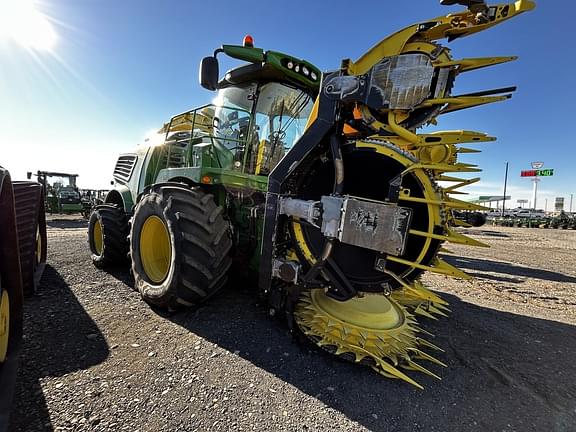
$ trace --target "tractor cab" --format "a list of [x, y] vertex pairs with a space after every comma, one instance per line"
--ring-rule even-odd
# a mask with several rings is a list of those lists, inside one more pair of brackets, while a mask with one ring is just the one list
[[229, 86], [219, 89], [214, 106], [214, 138], [223, 147], [222, 151], [228, 151], [233, 162], [233, 168], [249, 174], [267, 175], [302, 134], [313, 105], [312, 95], [301, 89], [282, 83], [250, 81], [239, 85]]
[[[308, 62], [281, 53], [255, 48], [245, 42], [245, 46], [226, 45], [216, 50], [214, 56], [205, 58], [201, 63], [200, 80], [205, 88], [217, 92], [212, 103], [174, 116], [158, 131], [146, 140], [145, 146], [132, 155], [121, 155], [113, 178], [121, 185], [134, 182], [140, 192], [147, 186], [156, 182], [184, 179], [192, 179], [195, 183], [214, 184], [229, 182], [231, 174], [236, 173], [238, 185], [260, 190], [265, 190], [266, 177], [303, 133], [312, 110], [320, 79], [320, 71]], [[249, 62], [229, 71], [220, 80], [216, 56], [221, 51], [234, 58]], [[142, 170], [137, 167], [132, 170], [140, 172], [140, 178], [131, 179], [131, 168], [126, 165], [127, 157], [135, 165], [142, 163]]]
[[[80, 192], [76, 184], [77, 174], [60, 173], [58, 172], [38, 171], [36, 174], [39, 183], [43, 184], [46, 208], [51, 213], [71, 213], [80, 212], [82, 208]], [[28, 178], [31, 178], [32, 173], [28, 173]]]

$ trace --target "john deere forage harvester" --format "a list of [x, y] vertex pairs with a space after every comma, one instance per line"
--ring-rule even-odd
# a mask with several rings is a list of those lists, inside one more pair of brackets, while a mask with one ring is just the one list
[[[461, 187], [479, 180], [461, 178], [456, 174], [480, 171], [476, 166], [456, 161], [459, 153], [474, 152], [461, 145], [495, 140], [480, 132], [464, 131], [414, 133], [419, 127], [436, 122], [438, 115], [507, 99], [515, 88], [504, 88], [463, 95], [453, 95], [455, 78], [461, 73], [514, 60], [510, 57], [454, 59], [438, 40], [464, 37], [489, 28], [535, 7], [531, 1], [521, 0], [511, 4], [488, 6], [480, 1], [463, 1], [469, 9], [414, 24], [386, 38], [356, 61], [344, 60], [340, 69], [323, 73], [306, 61], [282, 53], [255, 48], [249, 36], [242, 46], [224, 45], [200, 63], [201, 86], [217, 93], [213, 103], [175, 116], [134, 152], [120, 155], [114, 171], [115, 188], [90, 216], [89, 242], [94, 264], [103, 267], [131, 260], [136, 287], [147, 302], [166, 308], [192, 305], [213, 296], [225, 283], [233, 258], [258, 277], [258, 291], [274, 311], [286, 315], [289, 326], [329, 352], [355, 362], [367, 364], [386, 377], [399, 378], [420, 387], [405, 371], [418, 371], [437, 377], [419, 362], [443, 363], [426, 352], [439, 349], [427, 340], [417, 318], [446, 315], [447, 302], [423, 286], [418, 277], [426, 271], [464, 278], [468, 276], [437, 257], [444, 242], [482, 245], [450, 228], [451, 211], [483, 209], [452, 197]], [[247, 62], [219, 78], [217, 54], [223, 54]]]

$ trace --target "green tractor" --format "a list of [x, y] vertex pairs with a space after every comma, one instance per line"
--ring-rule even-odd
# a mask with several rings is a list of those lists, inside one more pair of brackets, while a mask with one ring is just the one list
[[[73, 174], [44, 171], [39, 171], [35, 174], [39, 183], [43, 185], [46, 209], [50, 213], [82, 213], [83, 209], [80, 192], [76, 184], [78, 174]], [[32, 172], [28, 172], [28, 179], [32, 177]]]
[[[451, 197], [458, 189], [479, 179], [461, 179], [457, 174], [480, 171], [476, 166], [458, 161], [458, 154], [475, 152], [460, 145], [495, 140], [481, 132], [455, 131], [416, 134], [416, 128], [432, 123], [441, 114], [508, 99], [514, 88], [488, 90], [466, 95], [452, 95], [456, 75], [516, 59], [512, 57], [454, 59], [436, 40], [460, 38], [486, 29], [535, 7], [531, 1], [522, 0], [508, 5], [487, 6], [481, 2], [468, 2], [469, 9], [415, 24], [386, 38], [356, 61], [344, 60], [339, 69], [322, 73], [310, 62], [279, 52], [255, 48], [251, 37], [246, 37], [242, 46], [224, 45], [200, 63], [200, 85], [216, 93], [213, 103], [177, 115], [132, 152], [120, 155], [113, 172], [115, 187], [89, 217], [89, 244], [94, 265], [102, 268], [130, 262], [137, 289], [146, 302], [168, 310], [198, 304], [215, 295], [226, 283], [233, 264], [256, 280], [255, 292], [268, 303], [272, 313], [286, 317], [288, 326], [320, 347], [347, 360], [368, 365], [386, 377], [398, 378], [420, 387], [405, 371], [419, 371], [438, 378], [418, 361], [444, 365], [426, 351], [440, 350], [423, 337], [426, 333], [417, 320], [447, 315], [447, 301], [424, 287], [419, 277], [426, 271], [466, 278], [466, 274], [437, 257], [444, 242], [483, 246], [478, 242], [455, 231], [450, 227], [451, 211], [481, 210], [485, 208]], [[220, 78], [217, 57], [220, 53], [245, 62]]]

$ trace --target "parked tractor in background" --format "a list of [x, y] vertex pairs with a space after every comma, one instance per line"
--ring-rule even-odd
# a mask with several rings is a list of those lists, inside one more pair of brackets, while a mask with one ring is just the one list
[[[74, 174], [44, 171], [37, 171], [35, 175], [39, 183], [43, 185], [46, 210], [50, 213], [82, 213], [83, 209], [80, 192], [76, 184], [78, 174]], [[28, 171], [28, 179], [32, 178], [32, 173]]]
[[98, 190], [92, 189], [80, 189], [82, 210], [82, 214], [84, 218], [88, 219], [92, 211], [96, 206], [104, 203], [107, 195], [109, 191], [108, 189], [102, 189]]
[[[452, 59], [449, 50], [435, 42], [446, 37], [449, 41], [487, 29], [535, 7], [531, 1], [521, 0], [511, 4], [489, 6], [479, 1], [464, 1], [469, 9], [414, 24], [384, 39], [356, 61], [344, 60], [339, 69], [322, 73], [310, 62], [279, 52], [256, 48], [248, 35], [242, 46], [224, 45], [200, 63], [200, 83], [206, 89], [217, 92], [213, 103], [177, 115], [132, 152], [120, 155], [114, 170], [115, 188], [107, 195], [105, 204], [95, 207], [89, 222], [89, 245], [95, 266], [106, 267], [131, 261], [136, 288], [148, 303], [169, 309], [197, 304], [215, 295], [225, 284], [234, 261], [245, 274], [255, 276], [258, 295], [266, 300], [272, 314], [285, 317], [290, 329], [301, 334], [320, 347], [344, 359], [368, 365], [386, 377], [398, 378], [421, 387], [407, 372], [418, 371], [437, 378], [437, 374], [424, 367], [420, 361], [445, 366], [426, 351], [442, 351], [423, 337], [426, 333], [417, 319], [447, 315], [447, 302], [424, 286], [419, 277], [426, 271], [462, 278], [470, 277], [437, 256], [444, 242], [484, 246], [479, 242], [451, 229], [452, 210], [485, 210], [480, 206], [452, 198], [462, 187], [479, 180], [460, 177], [456, 174], [481, 171], [474, 165], [458, 161], [459, 154], [477, 152], [461, 145], [495, 140], [484, 133], [460, 130], [417, 134], [415, 129], [433, 123], [442, 114], [508, 99], [515, 88], [503, 88], [462, 95], [452, 94], [458, 74], [514, 60], [510, 57]], [[219, 77], [218, 54], [247, 62]]]
[[17, 372], [18, 358], [22, 337], [23, 303], [24, 296], [31, 295], [36, 292], [45, 264], [47, 248], [43, 190], [40, 184], [33, 182], [12, 182], [8, 172], [0, 166], [0, 431], [7, 430], [11, 403]]

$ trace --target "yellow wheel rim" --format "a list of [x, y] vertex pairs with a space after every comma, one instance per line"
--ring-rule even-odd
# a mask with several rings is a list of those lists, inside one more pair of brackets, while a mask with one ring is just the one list
[[9, 327], [10, 315], [9, 298], [8, 294], [5, 289], [2, 293], [0, 304], [0, 362], [5, 362], [8, 347], [9, 337]]
[[149, 279], [155, 283], [161, 283], [167, 276], [170, 268], [171, 258], [171, 245], [170, 236], [167, 228], [163, 221], [157, 216], [149, 216], [143, 224], [140, 236], [140, 257], [144, 271]]
[[36, 265], [39, 265], [41, 261], [42, 257], [42, 240], [39, 227], [37, 228], [36, 243], [36, 250], [35, 255], [36, 261]]
[[401, 310], [393, 303], [384, 296], [380, 295], [372, 295], [353, 298], [345, 302], [338, 301], [329, 297], [323, 292], [319, 290], [314, 290], [311, 295], [313, 303], [320, 310], [331, 318], [341, 321], [344, 326], [361, 330], [387, 330], [396, 328], [404, 322], [404, 316]]
[[103, 233], [102, 226], [99, 220], [97, 220], [94, 225], [93, 232], [93, 237], [95, 250], [97, 254], [98, 255], [102, 255], [104, 239], [103, 238]]

